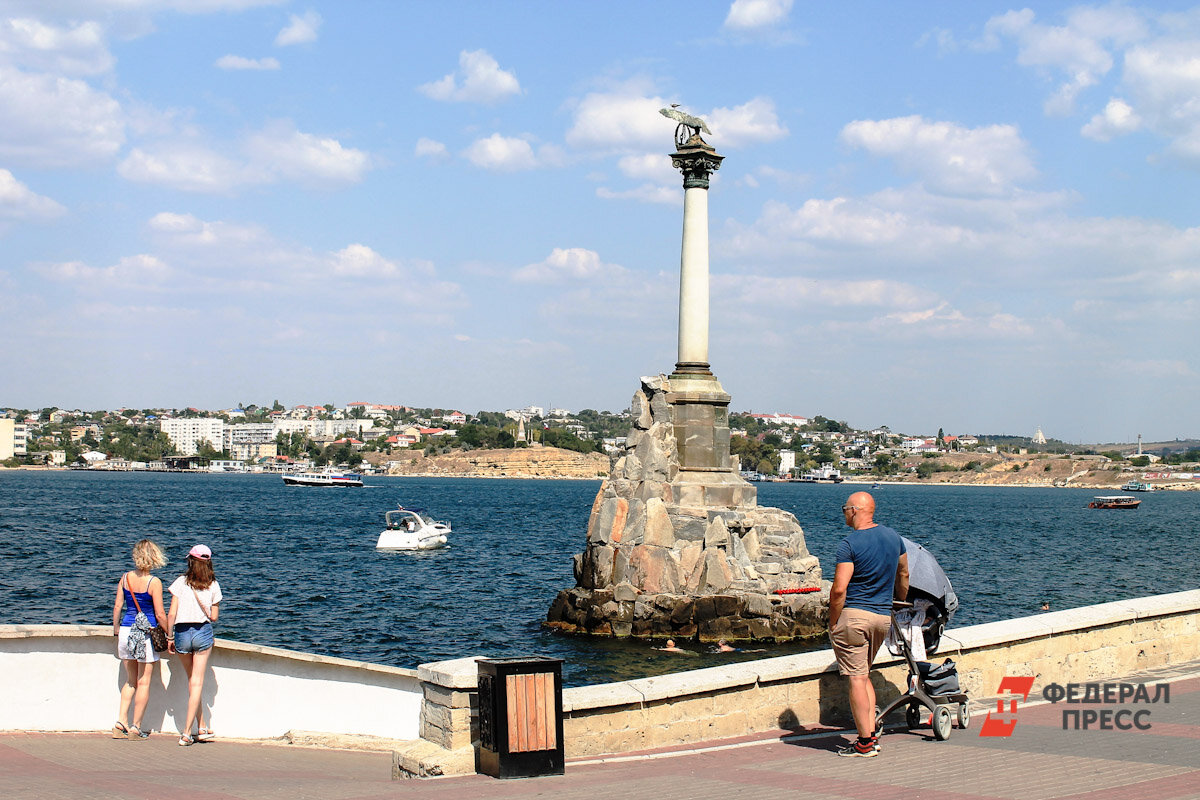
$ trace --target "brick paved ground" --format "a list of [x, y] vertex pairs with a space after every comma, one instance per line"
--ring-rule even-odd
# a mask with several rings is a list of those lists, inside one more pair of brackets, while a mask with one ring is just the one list
[[1023, 706], [1011, 738], [981, 738], [978, 733], [984, 710], [977, 712], [969, 731], [955, 730], [947, 742], [936, 742], [927, 729], [891, 732], [883, 738], [883, 754], [875, 759], [842, 759], [832, 753], [846, 738], [826, 733], [717, 742], [686, 752], [658, 752], [605, 760], [591, 759], [569, 762], [564, 776], [500, 782], [484, 776], [418, 781], [391, 781], [389, 754], [322, 750], [277, 745], [219, 742], [179, 749], [173, 736], [154, 736], [146, 742], [115, 741], [94, 734], [0, 734], [0, 798], [280, 798], [285, 800], [376, 798], [446, 800], [544, 798], [590, 800], [600, 797], [681, 798], [688, 800], [778, 800], [782, 798], [910, 800], [978, 800], [982, 798], [1104, 800], [1200, 800], [1200, 662], [1184, 670], [1123, 679], [1129, 682], [1171, 680], [1170, 703], [1137, 707], [1151, 709], [1150, 731], [1062, 730], [1063, 703]]

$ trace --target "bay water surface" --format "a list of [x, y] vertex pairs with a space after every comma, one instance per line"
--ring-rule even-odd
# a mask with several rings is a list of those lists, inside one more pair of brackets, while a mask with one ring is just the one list
[[[557, 635], [540, 626], [557, 591], [572, 586], [572, 556], [584, 547], [587, 517], [600, 481], [368, 477], [363, 489], [286, 487], [279, 476], [160, 474], [0, 470], [0, 622], [109, 624], [115, 589], [135, 541], [146, 536], [162, 545], [171, 563], [157, 573], [167, 584], [184, 569], [187, 550], [197, 542], [210, 545], [223, 593], [218, 637], [403, 667], [460, 656], [541, 654], [563, 658], [567, 685], [598, 683], [826, 647], [827, 641], [769, 646], [766, 653], [715, 654], [692, 642], [693, 656], [657, 652], [652, 643]], [[1054, 610], [1198, 587], [1200, 583], [1200, 493], [1164, 492], [1145, 494], [1137, 511], [1088, 510], [1093, 491], [1076, 489], [883, 485], [872, 490], [878, 504], [877, 519], [930, 549], [950, 576], [961, 602], [952, 627], [1037, 613], [1044, 601]], [[760, 504], [780, 507], [797, 515], [827, 580], [832, 577], [834, 548], [847, 532], [839, 508], [856, 487], [848, 485], [758, 483]], [[375, 551], [384, 512], [398, 504], [423, 508], [453, 525], [450, 548], [424, 553]]]

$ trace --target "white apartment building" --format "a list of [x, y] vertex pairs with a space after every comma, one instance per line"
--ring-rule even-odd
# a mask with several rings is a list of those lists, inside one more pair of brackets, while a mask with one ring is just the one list
[[27, 449], [28, 427], [23, 423], [10, 418], [2, 418], [0, 422], [0, 461], [9, 459], [19, 455], [26, 455]]
[[198, 453], [200, 442], [207, 441], [215, 448], [223, 448], [225, 425], [224, 420], [217, 418], [172, 418], [160, 420], [160, 428], [168, 437], [180, 455], [194, 455]]
[[779, 475], [784, 476], [789, 475], [796, 465], [796, 455], [795, 451], [789, 450], [780, 450], [781, 462], [779, 470]]
[[277, 432], [275, 423], [247, 423], [226, 427], [222, 448], [229, 453], [231, 458], [240, 461], [255, 460], [265, 457], [274, 457], [279, 453], [275, 439]]

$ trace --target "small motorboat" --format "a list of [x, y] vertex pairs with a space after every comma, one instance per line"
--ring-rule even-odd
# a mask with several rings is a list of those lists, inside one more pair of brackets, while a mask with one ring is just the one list
[[448, 540], [447, 536], [451, 531], [450, 524], [433, 520], [423, 509], [408, 509], [398, 505], [398, 509], [385, 512], [385, 529], [379, 535], [376, 548], [387, 550], [427, 550], [445, 547]]
[[1142, 501], [1132, 496], [1124, 495], [1118, 495], [1116, 496], [1097, 496], [1088, 504], [1088, 508], [1093, 509], [1136, 509]]

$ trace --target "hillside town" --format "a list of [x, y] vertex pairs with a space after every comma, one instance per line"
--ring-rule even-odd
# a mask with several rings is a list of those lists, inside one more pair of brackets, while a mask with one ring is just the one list
[[[56, 407], [0, 410], [0, 463], [7, 467], [49, 467], [127, 471], [285, 472], [327, 468], [400, 473], [419, 462], [424, 470], [436, 457], [480, 450], [555, 448], [580, 454], [619, 455], [630, 425], [629, 412], [578, 411], [538, 406], [475, 413], [358, 401], [345, 404], [283, 405], [277, 401], [268, 406], [246, 404], [223, 410], [167, 409], [68, 410]], [[746, 412], [730, 414], [731, 451], [750, 480], [838, 481], [856, 476], [937, 482], [976, 482], [1002, 470], [1009, 482], [1039, 482], [1065, 485], [1083, 472], [1118, 472], [1165, 468], [1151, 477], [1192, 479], [1200, 453], [1196, 441], [1110, 446], [1072, 446], [1036, 431], [1031, 437], [938, 432], [916, 436], [881, 427], [861, 430], [825, 416]]]

